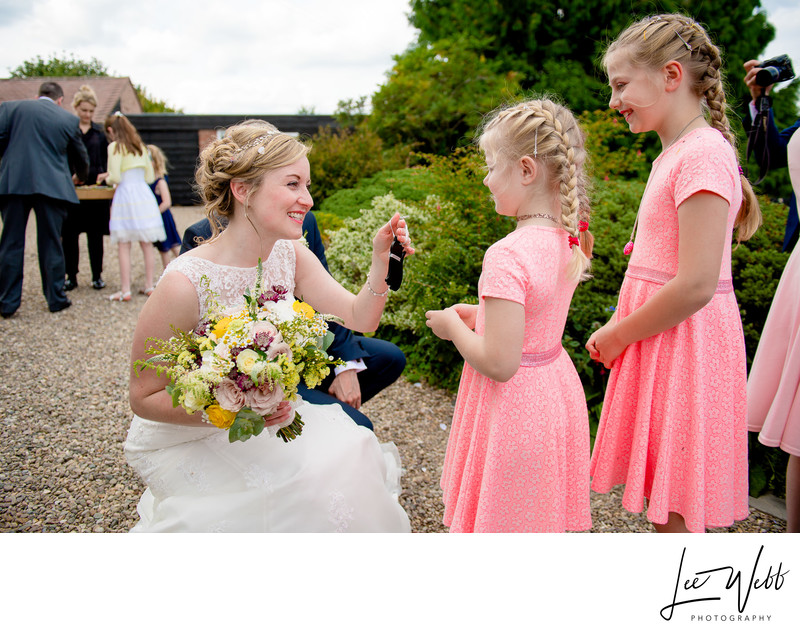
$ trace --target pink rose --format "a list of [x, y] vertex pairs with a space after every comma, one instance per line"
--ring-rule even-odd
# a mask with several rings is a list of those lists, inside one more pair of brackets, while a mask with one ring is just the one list
[[278, 331], [276, 327], [272, 324], [266, 321], [256, 321], [252, 326], [250, 334], [250, 337], [253, 338], [259, 333], [265, 333], [274, 338], [278, 336]]
[[247, 406], [256, 413], [265, 416], [271, 415], [275, 412], [279, 404], [284, 398], [284, 394], [282, 388], [277, 384], [266, 383], [256, 388], [249, 390], [245, 396]]
[[270, 361], [274, 360], [278, 354], [282, 354], [287, 355], [289, 360], [293, 359], [291, 349], [287, 343], [280, 341], [282, 342], [275, 342], [271, 345], [267, 351], [267, 356]]
[[224, 378], [217, 386], [215, 390], [215, 394], [218, 404], [224, 409], [233, 412], [238, 412], [246, 403], [245, 395], [232, 379]]

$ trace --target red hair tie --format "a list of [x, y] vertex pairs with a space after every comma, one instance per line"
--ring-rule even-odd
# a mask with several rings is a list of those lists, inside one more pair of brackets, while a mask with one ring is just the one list
[[574, 245], [580, 245], [580, 242], [578, 238], [570, 235], [568, 238], [568, 242], [570, 247]]
[[579, 221], [578, 226], [580, 232], [584, 232], [588, 230], [589, 225], [589, 221]]

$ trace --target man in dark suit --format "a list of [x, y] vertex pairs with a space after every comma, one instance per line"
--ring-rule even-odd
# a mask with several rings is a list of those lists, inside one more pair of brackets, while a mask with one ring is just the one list
[[[346, 366], [338, 367], [315, 389], [309, 389], [302, 382], [297, 388], [303, 399], [313, 404], [325, 404], [338, 403], [357, 424], [373, 429], [371, 420], [359, 410], [360, 405], [397, 380], [405, 366], [405, 356], [395, 344], [383, 340], [356, 335], [348, 329], [332, 321], [328, 327], [334, 335], [334, 340], [328, 350], [329, 355], [346, 361]], [[327, 259], [316, 219], [312, 212], [307, 212], [303, 224], [303, 232], [309, 247], [328, 272]], [[184, 233], [181, 254], [195, 247], [198, 239], [209, 239], [212, 233], [209, 221], [204, 219], [189, 226]]]
[[72, 179], [73, 168], [79, 180], [84, 180], [88, 175], [89, 158], [81, 137], [78, 118], [62, 109], [63, 90], [57, 83], [47, 82], [40, 86], [38, 99], [0, 103], [0, 215], [3, 221], [3, 229], [0, 238], [0, 313], [5, 318], [11, 317], [19, 307], [22, 293], [25, 232], [31, 207], [36, 214], [39, 263], [43, 292], [51, 312], [58, 312], [72, 305], [64, 292], [65, 264], [61, 240], [61, 230], [68, 204], [79, 204]]

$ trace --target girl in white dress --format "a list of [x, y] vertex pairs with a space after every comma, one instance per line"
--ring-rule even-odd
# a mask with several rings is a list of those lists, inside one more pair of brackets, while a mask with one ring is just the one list
[[109, 300], [128, 302], [131, 298], [131, 246], [133, 242], [140, 242], [145, 264], [145, 286], [139, 292], [149, 296], [153, 290], [155, 252], [152, 242], [165, 240], [165, 231], [156, 199], [149, 186], [155, 179], [151, 158], [144, 143], [135, 128], [125, 116], [118, 112], [105, 120], [106, 134], [111, 141], [108, 147], [108, 172], [105, 178], [108, 184], [117, 185], [111, 205], [109, 230], [111, 242], [118, 244], [121, 285], [121, 290], [111, 295]]
[[[298, 409], [305, 424], [301, 435], [287, 444], [267, 431], [244, 442], [229, 443], [227, 432], [204, 422], [199, 414], [189, 415], [181, 408], [173, 408], [165, 379], [151, 369], [137, 374], [131, 369], [130, 396], [134, 417], [125, 446], [126, 457], [149, 486], [138, 506], [141, 519], [133, 531], [329, 532], [333, 531], [409, 532], [409, 519], [397, 500], [399, 493], [399, 456], [393, 445], [380, 445], [372, 432], [353, 423], [338, 405], [317, 406], [302, 402]], [[201, 154], [196, 179], [210, 217], [226, 217], [228, 224], [220, 233], [213, 218], [214, 238], [171, 262], [140, 315], [133, 341], [132, 362], [146, 358], [145, 345], [149, 337], [166, 339], [173, 335], [172, 326], [185, 331], [194, 329], [207, 311], [210, 289], [230, 312], [242, 308], [244, 290], [255, 285], [258, 258], [263, 261], [262, 286], [282, 285], [320, 312], [338, 315], [349, 328], [364, 332], [377, 328], [389, 289], [385, 282], [393, 233], [413, 253], [404, 221], [396, 213], [374, 236], [372, 264], [367, 283], [357, 296], [344, 289], [323, 269], [316, 256], [301, 243], [303, 217], [312, 207], [308, 147], [266, 123], [255, 121], [231, 127], [223, 138], [212, 142]], [[285, 401], [267, 422], [267, 426], [285, 422], [294, 411]]]

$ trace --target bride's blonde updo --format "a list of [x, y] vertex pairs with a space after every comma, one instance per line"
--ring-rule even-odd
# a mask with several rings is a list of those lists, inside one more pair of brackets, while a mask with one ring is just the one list
[[273, 125], [261, 120], [249, 120], [226, 129], [224, 136], [213, 141], [201, 151], [195, 175], [196, 189], [203, 202], [215, 237], [234, 213], [235, 200], [229, 185], [233, 179], [249, 184], [248, 198], [256, 192], [265, 173], [292, 164], [309, 153], [310, 148], [293, 137], [280, 131]]

